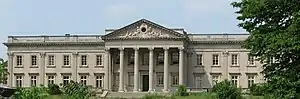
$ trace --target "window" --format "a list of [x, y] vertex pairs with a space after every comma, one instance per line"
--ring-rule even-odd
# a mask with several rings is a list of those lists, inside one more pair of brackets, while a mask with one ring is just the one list
[[202, 61], [203, 57], [202, 59], [203, 55], [201, 54], [197, 54], [197, 65], [203, 65], [203, 59]]
[[238, 76], [237, 75], [233, 75], [232, 77], [231, 75], [231, 83], [237, 86], [238, 86]]
[[32, 86], [36, 86], [37, 84], [37, 76], [33, 75], [35, 76], [30, 76], [31, 80], [30, 85]]
[[23, 57], [19, 55], [15, 57], [17, 57], [17, 66], [22, 66], [22, 65], [23, 61], [22, 63], [23, 59], [22, 60]]
[[164, 53], [160, 52], [158, 52], [157, 55], [157, 64], [164, 64]]
[[134, 74], [135, 73], [132, 72], [128, 73], [128, 82], [129, 86], [133, 86], [134, 82]]
[[178, 75], [174, 74], [173, 74], [171, 78], [172, 78], [172, 83], [173, 87], [174, 85], [178, 85], [178, 81], [179, 81]]
[[54, 55], [49, 55], [48, 58], [48, 65], [50, 66], [54, 66]]
[[236, 54], [232, 54], [232, 64], [233, 66], [237, 66], [238, 64], [238, 55]]
[[179, 64], [179, 56], [178, 52], [173, 52], [175, 53], [171, 53], [171, 58], [172, 64]]
[[23, 76], [16, 76], [16, 87], [22, 87], [23, 80]]
[[31, 57], [31, 64], [32, 66], [36, 66], [37, 64], [37, 56], [33, 55]]
[[219, 75], [212, 75], [212, 80], [213, 86], [217, 84], [219, 80]]
[[64, 66], [69, 66], [70, 64], [70, 57], [71, 56], [67, 55], [62, 56], [64, 57]]
[[163, 73], [157, 73], [156, 76], [157, 74], [156, 81], [157, 79], [157, 83], [155, 83], [159, 86], [162, 86], [164, 82], [164, 77]]
[[64, 86], [70, 83], [70, 76], [63, 76], [63, 84]]
[[84, 84], [82, 85], [87, 85], [87, 76], [85, 74], [84, 76], [80, 76], [80, 83]]
[[103, 86], [103, 76], [96, 76], [96, 87], [98, 88], [102, 88]]
[[117, 52], [116, 56], [115, 60], [116, 58], [116, 63], [114, 64], [120, 64], [120, 54], [118, 53]]
[[193, 83], [195, 83], [195, 87], [198, 88], [202, 88], [202, 75], [198, 74], [195, 74], [194, 77], [195, 82]]
[[254, 57], [250, 55], [248, 55], [248, 64], [252, 66], [254, 65]]
[[255, 82], [255, 76], [253, 75], [248, 75], [248, 88], [250, 88]]
[[48, 84], [54, 84], [55, 80], [55, 78], [52, 74], [51, 76], [48, 76]]
[[103, 55], [96, 55], [96, 65], [99, 66], [103, 66]]
[[149, 64], [149, 53], [144, 53], [143, 58], [143, 65]]
[[219, 64], [219, 55], [217, 54], [213, 54], [213, 66], [218, 66]]
[[82, 55], [81, 58], [81, 64], [82, 66], [86, 66], [87, 64], [87, 55]]
[[135, 55], [134, 57], [134, 52], [128, 52], [128, 64], [130, 65], [134, 64], [134, 59]]

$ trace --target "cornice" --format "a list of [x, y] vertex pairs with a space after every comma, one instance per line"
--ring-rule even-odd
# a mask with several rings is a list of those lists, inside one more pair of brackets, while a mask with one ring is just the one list
[[162, 37], [148, 38], [137, 38], [139, 37], [135, 38], [121, 38], [115, 37], [117, 38], [107, 38], [104, 40], [108, 41], [115, 40], [179, 40], [177, 41], [181, 40], [185, 40], [187, 38], [177, 37], [171, 37], [173, 38], [166, 37]]
[[191, 44], [240, 44], [244, 42], [245, 41], [191, 41]]
[[85, 45], [104, 45], [104, 42], [45, 42], [47, 43], [41, 42], [33, 42], [31, 43], [27, 42], [29, 43], [3, 43], [4, 45], [9, 46], [58, 46], [73, 45], [82, 45], [80, 46]]

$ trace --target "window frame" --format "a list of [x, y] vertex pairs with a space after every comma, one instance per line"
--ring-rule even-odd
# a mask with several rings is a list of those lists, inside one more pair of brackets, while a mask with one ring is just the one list
[[[212, 54], [212, 65], [215, 66], [220, 66], [220, 55], [218, 54]], [[215, 56], [216, 56], [216, 57], [215, 58]]]
[[88, 75], [80, 75], [80, 83], [84, 85], [88, 85]]
[[164, 82], [164, 76], [163, 72], [157, 72], [156, 75], [156, 85], [159, 86], [163, 86]]
[[51, 66], [55, 66], [55, 55], [50, 55], [46, 56], [48, 57], [48, 65]]
[[63, 55], [63, 65], [66, 66], [70, 66], [70, 62], [71, 64], [70, 59], [70, 55]]
[[251, 55], [248, 54], [248, 65], [251, 66], [255, 66], [255, 57]]
[[23, 85], [23, 77], [25, 76], [21, 75], [16, 75], [15, 78], [16, 83], [15, 81], [16, 88], [17, 87], [22, 87]]
[[232, 84], [237, 85], [235, 86], [239, 87], [239, 75], [231, 75], [231, 79], [230, 79]]
[[37, 55], [31, 55], [31, 66], [37, 66]]
[[162, 52], [157, 52], [156, 59], [157, 59], [156, 62], [157, 65], [163, 65], [164, 63], [164, 53]]
[[47, 82], [48, 86], [50, 84], [55, 84], [55, 76], [53, 75], [47, 75]]
[[30, 75], [30, 86], [37, 86], [38, 76], [36, 75]]
[[248, 87], [249, 89], [254, 83], [255, 85], [255, 75], [247, 75], [247, 79]]
[[[171, 55], [171, 64], [174, 65], [179, 65], [179, 52], [172, 52]], [[176, 56], [176, 54], [177, 54], [177, 55]]]
[[80, 60], [81, 66], [88, 66], [87, 60], [88, 56], [89, 55], [80, 55]]
[[203, 66], [203, 54], [196, 54], [196, 60], [197, 58], [196, 63], [198, 66]]
[[96, 75], [95, 78], [95, 87], [98, 88], [102, 88], [104, 83], [103, 82], [104, 76], [102, 75]]
[[[63, 81], [62, 79], [63, 83], [63, 86], [65, 86], [69, 84], [71, 79], [71, 76], [69, 75], [63, 75], [62, 77]], [[64, 78], [67, 77], [66, 79]]]
[[234, 66], [239, 66], [239, 54], [231, 54], [231, 65]]
[[18, 67], [22, 67], [23, 65], [23, 56], [21, 55], [16, 55], [16, 66]]
[[103, 66], [104, 64], [103, 65], [104, 59], [103, 55], [104, 56], [103, 54], [98, 54], [100, 55], [96, 55], [96, 66]]

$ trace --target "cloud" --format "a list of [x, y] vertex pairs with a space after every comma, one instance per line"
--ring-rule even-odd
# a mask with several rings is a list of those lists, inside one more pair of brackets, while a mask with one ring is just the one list
[[183, 3], [183, 10], [186, 14], [197, 15], [208, 14], [219, 13], [223, 11], [226, 11], [226, 7], [231, 6], [229, 5], [232, 0], [185, 0]]
[[114, 17], [115, 18], [125, 18], [136, 14], [137, 12], [137, 7], [133, 5], [124, 3], [122, 3], [118, 4], [110, 5], [105, 8], [104, 7], [104, 12], [105, 16], [109, 17], [110, 18]]

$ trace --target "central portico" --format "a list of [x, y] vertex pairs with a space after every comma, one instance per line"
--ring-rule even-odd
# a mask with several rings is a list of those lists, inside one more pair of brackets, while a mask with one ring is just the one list
[[131, 91], [135, 92], [142, 91], [159, 91], [168, 92], [172, 89], [176, 88], [177, 85], [185, 84], [186, 80], [185, 81], [184, 73], [186, 70], [184, 60], [187, 56], [185, 51], [186, 51], [187, 34], [182, 30], [178, 29], [169, 29], [146, 20], [142, 19], [134, 23], [119, 29], [113, 30], [106, 30], [107, 34], [101, 37], [105, 42], [105, 49], [106, 53], [104, 57], [105, 74], [110, 74], [107, 76], [105, 76], [105, 82], [108, 88], [103, 89], [111, 89], [112, 91], [125, 92]]

